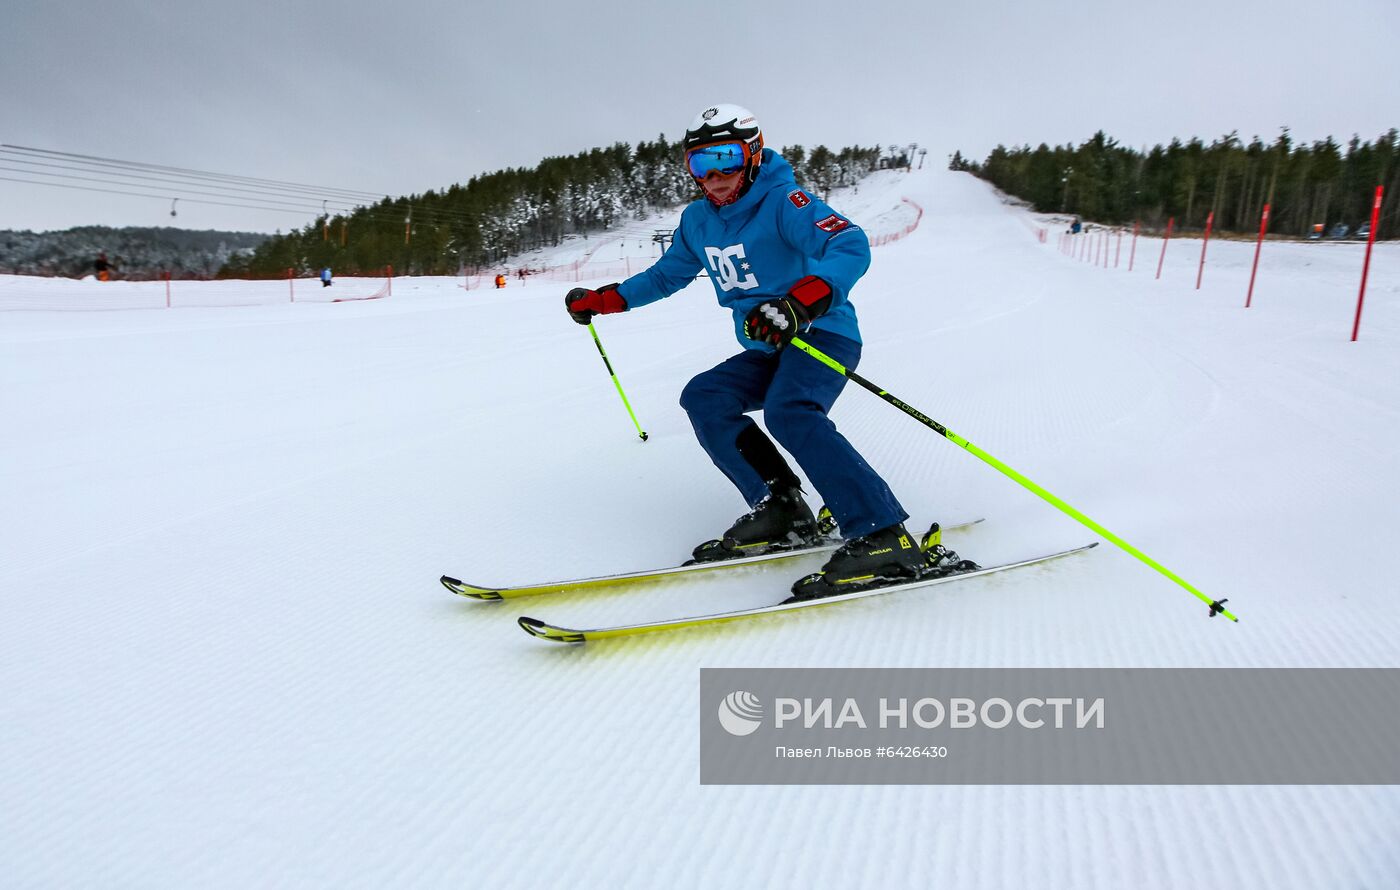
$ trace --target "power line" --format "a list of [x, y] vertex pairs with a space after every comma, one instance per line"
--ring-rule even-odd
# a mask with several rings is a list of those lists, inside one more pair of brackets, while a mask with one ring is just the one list
[[69, 159], [109, 166], [123, 167], [220, 180], [289, 188], [314, 192], [320, 197], [332, 192], [337, 192], [348, 198], [370, 201], [383, 200], [386, 196], [366, 191], [323, 186], [221, 173], [116, 159], [7, 144], [0, 144], [0, 148], [13, 152], [21, 152], [33, 156]]
[[[0, 175], [0, 180], [78, 190], [163, 199], [169, 198], [169, 195], [160, 195], [96, 188], [88, 186], [79, 186], [14, 178]], [[286, 213], [294, 213], [300, 216], [304, 215], [304, 211], [295, 211], [284, 208], [278, 208], [254, 205], [180, 198], [192, 203], [265, 210]]]
[[[0, 180], [76, 190], [228, 207], [312, 215], [314, 220], [333, 215], [375, 222], [419, 222], [435, 226], [476, 223], [479, 213], [426, 205], [404, 196], [390, 197], [364, 191], [208, 171], [0, 143], [0, 161], [69, 172], [59, 173], [0, 165], [0, 170], [30, 176], [93, 183], [108, 187], [84, 186], [31, 178], [0, 176]], [[133, 188], [153, 189], [163, 193], [129, 191]]]
[[[171, 198], [170, 194], [156, 194], [43, 181], [0, 176], [0, 181], [7, 181], [68, 189], [167, 200]], [[285, 207], [273, 207], [265, 205], [206, 200], [181, 196], [177, 199], [188, 203], [261, 210], [305, 216], [310, 210], [296, 210]], [[386, 212], [387, 209], [361, 208], [356, 215], [372, 222], [385, 222], [400, 223], [402, 219], [397, 212]], [[423, 221], [433, 223], [454, 222], [458, 219], [436, 219], [430, 218]], [[425, 209], [414, 212], [430, 217], [436, 214]], [[350, 214], [343, 214], [345, 220], [351, 218]], [[467, 218], [466, 214], [457, 214], [461, 218]]]
[[[0, 166], [0, 170], [23, 174], [97, 183], [101, 185], [161, 189], [163, 193], [135, 192], [122, 189], [75, 186], [39, 179], [24, 179], [0, 176], [0, 180], [94, 192], [169, 200], [173, 198], [193, 203], [303, 214], [314, 214], [315, 218], [332, 215], [348, 217], [356, 216], [373, 221], [401, 220], [398, 208], [346, 204], [341, 200], [321, 199], [320, 194], [302, 195], [295, 192], [260, 191], [213, 184], [206, 186], [213, 191], [192, 188], [189, 183], [167, 181], [134, 173], [97, 170], [84, 167], [25, 160], [21, 157], [9, 157], [0, 149], [0, 160], [56, 169], [97, 174], [102, 178]], [[414, 205], [410, 198], [378, 198], [375, 203], [390, 201], [407, 202], [409, 215], [417, 215], [420, 223], [445, 224], [472, 220], [473, 214], [448, 209]], [[196, 195], [232, 199], [228, 201], [199, 200]], [[316, 207], [314, 201], [322, 200], [322, 207]], [[249, 179], [241, 176], [234, 181]], [[269, 203], [250, 203], [259, 200]]]
[[[0, 169], [9, 172], [87, 182], [95, 182], [108, 185], [118, 185], [140, 187], [150, 187], [142, 184], [59, 173], [50, 173], [42, 171], [33, 171], [0, 165]], [[311, 204], [298, 201], [284, 200], [268, 195], [257, 195], [261, 199], [276, 204], [288, 205], [288, 208], [294, 207], [304, 212], [312, 212], [320, 209]], [[183, 199], [187, 195], [201, 195], [213, 197], [243, 197], [239, 195], [232, 195], [219, 191], [209, 192], [182, 187], [172, 193]], [[44, 180], [32, 180], [37, 184], [45, 184]]]
[[[88, 167], [28, 160], [23, 158], [10, 157], [0, 150], [0, 161], [29, 166], [88, 173], [96, 173], [107, 177], [102, 179], [89, 179], [88, 181], [129, 184], [120, 182], [124, 179], [141, 180], [136, 185], [142, 185], [146, 182], [187, 189], [192, 183], [172, 181], [159, 177], [126, 172], [109, 174], [105, 171]], [[309, 202], [322, 200], [335, 202], [337, 207], [351, 207], [364, 202], [348, 203], [342, 198], [326, 198], [320, 195], [262, 189], [247, 189], [233, 186], [207, 185], [203, 182], [196, 182], [192, 184], [218, 189], [219, 194], [226, 192], [243, 193], [258, 196], [288, 197]], [[17, 170], [10, 168], [13, 172], [23, 172], [35, 175], [62, 176], [38, 170]]]

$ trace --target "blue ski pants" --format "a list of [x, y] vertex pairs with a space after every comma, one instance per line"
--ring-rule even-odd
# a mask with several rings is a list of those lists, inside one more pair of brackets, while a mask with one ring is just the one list
[[[694, 377], [681, 392], [680, 404], [687, 413], [699, 441], [716, 466], [731, 480], [751, 507], [768, 495], [770, 486], [739, 450], [740, 435], [755, 435], [757, 426], [747, 414], [761, 409], [768, 432], [795, 459], [835, 517], [845, 538], [859, 537], [901, 522], [909, 517], [887, 485], [826, 416], [848, 380], [797, 348], [789, 347], [773, 354], [749, 349]], [[861, 344], [840, 335], [813, 329], [802, 335], [809, 343], [849, 369], [855, 369], [860, 357]]]

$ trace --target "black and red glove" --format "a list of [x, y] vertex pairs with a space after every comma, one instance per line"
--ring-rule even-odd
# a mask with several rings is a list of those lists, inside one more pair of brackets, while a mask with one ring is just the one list
[[763, 302], [752, 309], [745, 318], [743, 330], [747, 338], [768, 343], [780, 349], [818, 317], [830, 309], [834, 293], [823, 279], [809, 275], [798, 281], [789, 291], [787, 297]]
[[626, 311], [628, 307], [626, 302], [617, 291], [618, 284], [613, 283], [594, 290], [583, 288], [573, 288], [566, 296], [565, 301], [567, 310], [575, 322], [582, 325], [588, 325], [595, 314], [610, 314]]

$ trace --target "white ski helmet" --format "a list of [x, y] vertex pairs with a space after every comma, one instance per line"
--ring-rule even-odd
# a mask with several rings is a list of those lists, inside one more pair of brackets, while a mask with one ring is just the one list
[[757, 177], [762, 160], [763, 136], [755, 115], [743, 107], [732, 104], [716, 104], [708, 107], [695, 116], [685, 134], [683, 141], [683, 149], [687, 154], [695, 148], [718, 143], [733, 141], [741, 142], [746, 148], [743, 185], [740, 196], [747, 191]]
[[685, 134], [683, 146], [686, 151], [703, 145], [732, 140], [745, 141], [756, 155], [762, 144], [762, 136], [756, 117], [745, 108], [731, 104], [718, 104], [707, 108], [695, 116]]

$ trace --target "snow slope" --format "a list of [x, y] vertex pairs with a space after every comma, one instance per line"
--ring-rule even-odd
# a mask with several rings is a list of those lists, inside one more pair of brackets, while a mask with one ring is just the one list
[[[1388, 787], [702, 787], [698, 784], [697, 669], [730, 666], [1400, 666], [1400, 573], [1391, 562], [1400, 471], [1400, 249], [1377, 250], [1360, 342], [1349, 342], [1361, 247], [1268, 244], [1252, 309], [1242, 309], [1252, 244], [1212, 243], [1203, 289], [1193, 289], [1200, 241], [1172, 241], [1161, 281], [1152, 278], [1160, 242], [1140, 241], [1136, 271], [1094, 268], [1033, 237], [1039, 222], [967, 175], [931, 170], [878, 174], [832, 202], [856, 218], [907, 224], [906, 196], [925, 210], [915, 233], [881, 249], [855, 296], [868, 346], [860, 372], [1035, 479], [1237, 611], [1240, 624], [1206, 620], [1202, 604], [1111, 546], [1046, 568], [945, 587], [935, 595], [877, 598], [790, 617], [578, 648], [535, 642], [513, 626], [521, 613], [568, 623], [602, 624], [772, 602], [809, 564], [718, 575], [638, 593], [571, 594], [496, 604], [461, 601], [436, 584], [439, 573], [499, 584], [673, 564], [745, 509], [694, 441], [676, 399], [685, 381], [738, 349], [705, 280], [662, 303], [596, 325], [650, 440], [640, 444], [587, 335], [561, 312], [562, 282], [465, 292], [454, 279], [397, 279], [391, 299], [370, 302], [132, 311], [0, 313], [0, 610], [0, 873], [6, 886], [520, 886], [1386, 887], [1400, 883], [1400, 792]], [[948, 543], [983, 563], [1092, 539], [1088, 531], [869, 394], [849, 387], [833, 416], [915, 515], [915, 522], [989, 519]], [[0, 295], [35, 285], [5, 277]]]

